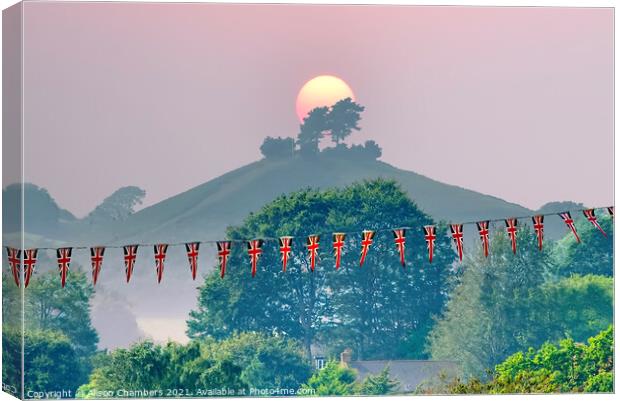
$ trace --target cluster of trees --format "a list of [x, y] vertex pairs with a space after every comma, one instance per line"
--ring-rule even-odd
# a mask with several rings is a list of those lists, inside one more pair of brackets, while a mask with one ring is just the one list
[[475, 378], [466, 382], [456, 379], [447, 384], [445, 392], [460, 394], [473, 394], [540, 393], [573, 392], [613, 392], [613, 325], [588, 340], [588, 344], [576, 342], [569, 338], [560, 341], [558, 345], [547, 342], [538, 349], [530, 348], [525, 352], [517, 352], [495, 367], [491, 380], [485, 381]]
[[381, 157], [381, 148], [373, 141], [368, 141], [363, 145], [353, 145], [350, 149], [342, 142], [351, 135], [353, 131], [360, 131], [359, 123], [364, 107], [353, 101], [350, 97], [339, 101], [330, 107], [318, 107], [310, 111], [301, 124], [296, 140], [290, 137], [282, 138], [266, 137], [260, 149], [262, 154], [269, 159], [292, 157], [297, 154], [307, 158], [315, 156], [319, 153], [319, 142], [324, 137], [329, 136], [336, 145], [335, 149], [342, 153], [348, 150], [347, 154], [363, 158], [370, 158], [375, 159]]
[[[165, 345], [157, 345], [149, 341], [140, 342], [127, 349], [118, 349], [110, 353], [101, 355], [95, 359], [95, 368], [90, 377], [90, 381], [79, 389], [78, 396], [85, 398], [118, 397], [120, 389], [131, 390], [149, 390], [152, 396], [162, 397], [189, 396], [199, 397], [210, 395], [199, 393], [210, 389], [231, 389], [235, 395], [250, 395], [249, 389], [291, 388], [298, 389], [311, 375], [310, 365], [304, 357], [301, 349], [296, 341], [278, 336], [247, 332], [233, 335], [223, 341], [207, 338], [192, 341], [186, 345], [170, 342]], [[168, 389], [182, 389], [183, 394], [171, 394]]]
[[[435, 359], [447, 359], [460, 361], [465, 377], [485, 377], [485, 372], [515, 352], [541, 346], [546, 341], [558, 341], [567, 337], [583, 342], [611, 324], [613, 315], [613, 279], [611, 275], [591, 274], [612, 271], [609, 244], [599, 248], [596, 243], [602, 235], [592, 226], [581, 224], [577, 227], [584, 240], [578, 245], [570, 233], [556, 245], [548, 242], [543, 252], [537, 251], [535, 235], [525, 226], [518, 231], [519, 252], [512, 256], [505, 233], [499, 232], [491, 239], [491, 251], [488, 259], [480, 255], [467, 258], [463, 264], [463, 274], [458, 285], [454, 290], [441, 317], [433, 327], [428, 340], [429, 353]], [[613, 235], [612, 220], [604, 217], [600, 222], [609, 235]], [[585, 267], [591, 265], [592, 271]], [[566, 258], [567, 253], [573, 257]]]
[[[583, 243], [577, 244], [570, 233], [558, 242], [546, 241], [542, 252], [537, 249], [535, 236], [526, 225], [518, 231], [519, 251], [514, 256], [503, 229], [493, 234], [489, 258], [482, 257], [478, 247], [471, 249], [462, 264], [458, 263], [445, 227], [420, 211], [396, 182], [378, 179], [329, 190], [307, 189], [281, 196], [227, 231], [230, 239], [294, 235], [293, 249], [285, 275], [281, 271], [280, 253], [273, 247], [264, 247], [256, 280], [246, 268], [229, 269], [223, 281], [216, 270], [206, 277], [199, 290], [198, 304], [187, 322], [190, 343], [158, 345], [148, 341], [111, 352], [96, 352], [98, 337], [91, 324], [89, 303], [94, 291], [89, 280], [76, 264], [66, 288], [61, 289], [55, 272], [40, 274], [30, 285], [24, 303], [26, 334], [21, 338], [21, 295], [8, 274], [3, 274], [3, 382], [19, 383], [22, 340], [26, 354], [25, 389], [39, 392], [60, 387], [75, 391], [83, 398], [103, 398], [127, 395], [114, 393], [121, 388], [155, 391], [146, 396], [181, 396], [190, 394], [166, 394], [166, 388], [186, 389], [199, 397], [198, 389], [225, 387], [241, 392], [254, 388], [303, 388], [319, 395], [390, 394], [398, 387], [386, 371], [359, 381], [354, 371], [331, 360], [320, 372], [311, 370], [313, 346], [320, 345], [329, 359], [335, 357], [345, 348], [352, 348], [354, 359], [433, 359], [458, 361], [464, 375], [438, 390], [457, 393], [591, 391], [608, 391], [612, 387], [613, 221], [605, 216], [598, 220], [610, 238], [605, 238], [585, 220], [576, 224]], [[304, 238], [309, 233], [353, 232], [399, 226], [419, 227], [431, 224], [439, 225], [433, 264], [428, 263], [426, 244], [421, 235], [408, 235], [406, 253], [407, 267], [401, 267], [391, 232], [378, 232], [362, 268], [359, 264], [360, 234], [347, 237], [340, 269], [335, 271], [330, 237], [321, 237], [318, 267], [311, 273]], [[236, 246], [229, 260], [230, 266], [248, 266], [247, 252]]]
[[21, 386], [21, 349], [23, 343], [24, 351], [24, 387], [26, 391], [47, 391], [60, 388], [70, 391], [74, 394], [78, 386], [86, 382], [92, 367], [91, 361], [97, 350], [98, 337], [90, 319], [90, 300], [93, 290], [90, 280], [78, 269], [72, 270], [72, 278], [63, 290], [58, 284], [58, 278], [55, 272], [39, 274], [36, 280], [31, 281], [23, 305], [25, 331], [22, 338], [21, 321], [22, 304], [19, 290], [7, 275], [3, 275], [3, 365], [2, 374], [4, 383], [10, 383], [18, 393]]

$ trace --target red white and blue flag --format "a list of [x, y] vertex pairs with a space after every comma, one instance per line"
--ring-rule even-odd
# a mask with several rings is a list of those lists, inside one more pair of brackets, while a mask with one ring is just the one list
[[481, 221], [476, 223], [479, 234], [482, 244], [483, 253], [485, 257], [488, 257], [489, 253], [489, 222], [488, 220], [486, 221]]
[[434, 250], [434, 246], [436, 238], [436, 227], [432, 225], [427, 225], [429, 226], [424, 226], [423, 228], [425, 235], [425, 239], [426, 241], [429, 254], [429, 263], [432, 263], [433, 256]]
[[292, 243], [293, 237], [289, 236], [284, 236], [279, 238], [279, 245], [281, 257], [283, 272], [286, 272], [288, 262], [290, 255], [292, 251]]
[[65, 287], [67, 275], [69, 270], [71, 259], [72, 252], [72, 248], [68, 247], [66, 248], [61, 248], [57, 249], [57, 259], [59, 272], [61, 280], [61, 287]]
[[559, 213], [559, 216], [563, 219], [565, 223], [570, 229], [575, 237], [577, 242], [579, 243], [580, 242], [580, 238], [577, 232], [574, 224], [574, 220], [572, 218], [570, 212], [562, 212], [564, 213]]
[[166, 260], [166, 254], [168, 246], [167, 244], [155, 244], [154, 247], [154, 255], [156, 268], [157, 282], [160, 283], [163, 277], [165, 258]]
[[130, 281], [133, 271], [137, 255], [138, 245], [128, 245], [123, 247], [126, 278], [127, 283]]
[[583, 211], [584, 215], [589, 222], [593, 225], [606, 237], [607, 237], [607, 235], [598, 222], [595, 213], [594, 209], [588, 209]]
[[307, 247], [309, 254], [311, 271], [314, 271], [318, 257], [318, 252], [320, 237], [319, 235], [310, 235], [307, 239]]
[[93, 285], [96, 285], [100, 271], [101, 271], [102, 265], [105, 249], [105, 247], [90, 247], [91, 263], [91, 269], [92, 273]]
[[399, 252], [400, 262], [403, 267], [405, 267], [405, 256], [406, 234], [406, 229], [393, 229], [394, 240], [398, 251]]
[[360, 267], [363, 266], [366, 257], [369, 249], [373, 243], [374, 235], [375, 235], [375, 231], [369, 230], [364, 230], [362, 233], [362, 243], [361, 241], [362, 246], [360, 260]]
[[511, 246], [513, 254], [516, 254], [517, 246], [517, 225], [518, 223], [516, 218], [505, 219], [506, 229], [507, 233], [511, 242]]
[[533, 216], [532, 219], [534, 229], [537, 239], [538, 247], [541, 252], [543, 247], [544, 229], [544, 216], [542, 215], [536, 215], [538, 216]]
[[186, 243], [185, 246], [192, 278], [192, 280], [196, 280], [197, 270], [197, 261], [200, 243], [198, 242], [194, 242], [190, 243]]
[[[224, 278], [226, 272], [227, 266], [227, 262], [231, 252], [231, 241], [221, 241], [217, 243], [218, 257], [220, 265], [220, 278]], [[251, 240], [248, 244], [248, 251], [250, 251], [250, 244]], [[253, 271], [255, 273], [255, 267]], [[252, 254], [249, 255], [252, 257]], [[259, 253], [260, 255], [260, 248]]]
[[459, 256], [459, 260], [462, 261], [463, 257], [463, 225], [461, 224], [451, 224], [450, 227], [452, 238], [455, 244]]
[[343, 248], [346, 235], [345, 233], [333, 233], [333, 244], [335, 260], [335, 266], [336, 270], [340, 268], [341, 263], [341, 259], [342, 249]]
[[8, 261], [15, 284], [19, 287], [20, 285], [20, 270], [21, 272], [20, 266], [21, 260], [20, 258], [21, 254], [21, 250], [11, 247], [6, 247], [7, 251]]
[[29, 249], [24, 251], [24, 257], [23, 261], [24, 269], [24, 287], [27, 288], [31, 277], [34, 272], [36, 264], [38, 252], [38, 249]]
[[248, 253], [250, 257], [251, 263], [251, 273], [252, 277], [255, 277], [257, 269], [257, 265], [259, 258], [262, 253], [263, 240], [258, 239], [248, 241]]

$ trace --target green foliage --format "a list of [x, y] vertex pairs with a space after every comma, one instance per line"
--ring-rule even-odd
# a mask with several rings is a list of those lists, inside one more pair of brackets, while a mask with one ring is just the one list
[[[24, 298], [24, 326], [26, 335], [32, 335], [36, 342], [40, 340], [37, 333], [47, 333], [51, 336], [66, 338], [72, 350], [71, 357], [75, 356], [80, 361], [71, 372], [72, 379], [80, 383], [86, 382], [91, 368], [90, 358], [96, 351], [98, 340], [98, 336], [91, 322], [91, 309], [90, 302], [93, 292], [93, 288], [90, 281], [77, 265], [72, 265], [69, 279], [65, 288], [61, 287], [57, 272], [36, 273], [31, 280]], [[3, 326], [15, 330], [21, 330], [21, 313], [15, 313], [21, 311], [21, 299], [18, 288], [11, 281], [12, 279], [3, 277]], [[32, 363], [45, 362], [42, 366], [33, 366], [33, 371], [42, 372], [46, 369], [53, 371], [56, 367], [52, 358], [61, 356], [57, 353], [49, 352], [45, 360], [39, 359]], [[42, 255], [39, 263], [53, 263]], [[58, 343], [50, 340], [45, 346]], [[60, 358], [56, 363], [63, 364], [64, 360]]]
[[90, 281], [86, 274], [78, 269], [77, 265], [72, 265], [65, 288], [61, 287], [58, 273], [54, 271], [38, 274], [30, 280], [30, 286], [26, 289], [25, 306], [25, 320], [26, 330], [53, 330], [63, 333], [71, 342], [77, 354], [82, 357], [88, 357], [96, 351], [98, 336], [92, 324], [90, 314], [91, 310], [90, 301], [94, 290]]
[[540, 330], [539, 316], [531, 312], [538, 303], [537, 290], [544, 281], [544, 277], [549, 265], [548, 251], [539, 252], [536, 246], [535, 237], [527, 227], [518, 230], [518, 252], [514, 256], [510, 248], [510, 243], [504, 230], [499, 230], [492, 236], [490, 254], [486, 259], [480, 250], [465, 259], [462, 268], [464, 272], [460, 283], [454, 291], [441, 318], [433, 328], [429, 337], [429, 348], [433, 359], [458, 361], [466, 375], [482, 375], [486, 369], [495, 365], [509, 355], [532, 344], [541, 344], [546, 338], [542, 336], [545, 330]]
[[23, 338], [21, 332], [18, 328], [7, 328], [5, 324], [2, 329], [2, 378], [3, 390], [8, 392], [21, 399], [21, 352], [23, 344]]
[[584, 219], [576, 219], [576, 227], [582, 243], [577, 243], [572, 233], [567, 233], [564, 238], [558, 242], [555, 252], [556, 265], [557, 267], [553, 272], [560, 276], [569, 276], [572, 274], [579, 274], [583, 275], [590, 274], [602, 275], [612, 277], [613, 275], [613, 253], [614, 233], [613, 220], [608, 216], [602, 215], [598, 217], [599, 223], [608, 236], [606, 237], [588, 221]]
[[[26, 393], [30, 391], [43, 392], [60, 389], [71, 391], [74, 395], [78, 387], [83, 382], [81, 375], [75, 373], [81, 371], [80, 360], [73, 347], [69, 338], [58, 332], [47, 330], [32, 330], [25, 333], [23, 337], [24, 355], [24, 389]], [[22, 335], [20, 331], [15, 329], [4, 329], [2, 334], [3, 346], [3, 383], [21, 383], [21, 357]]]
[[280, 337], [272, 337], [254, 333], [237, 334], [222, 342], [217, 342], [212, 340], [207, 342], [213, 355], [217, 355], [217, 360], [226, 360], [243, 368], [239, 378], [250, 387], [259, 388], [279, 387], [284, 388], [296, 388], [310, 376], [310, 365], [306, 362], [298, 342]]
[[357, 375], [356, 371], [350, 368], [342, 366], [335, 360], [329, 360], [323, 369], [317, 370], [303, 387], [304, 388], [314, 390], [313, 395], [323, 396], [350, 395], [355, 394], [355, 382]]
[[537, 297], [537, 304], [531, 307], [542, 333], [540, 335], [554, 341], [568, 336], [578, 341], [584, 341], [607, 327], [612, 323], [613, 315], [613, 278], [593, 275], [581, 276], [576, 275], [555, 281], [546, 283], [542, 286]]
[[392, 394], [399, 387], [400, 383], [396, 380], [391, 379], [389, 375], [389, 367], [386, 366], [378, 375], [370, 375], [366, 376], [360, 385], [359, 384], [358, 392], [363, 395], [385, 395]]
[[187, 389], [196, 396], [199, 389], [231, 388], [236, 391], [251, 388], [298, 388], [310, 377], [310, 370], [297, 343], [282, 338], [254, 333], [240, 333], [222, 341], [207, 339], [203, 341], [191, 341], [187, 346], [170, 342], [164, 346], [156, 345], [149, 341], [138, 343], [128, 349], [119, 349], [97, 358], [96, 367], [90, 377], [90, 382], [80, 388], [80, 395], [87, 398], [96, 398], [102, 394], [115, 394], [120, 389], [146, 389], [155, 391], [148, 396], [168, 396], [166, 389]]
[[[401, 225], [417, 227], [434, 222], [419, 210], [393, 181], [376, 180], [350, 186], [344, 189], [323, 191], [305, 190], [282, 196], [247, 218], [242, 226], [229, 230], [228, 237], [232, 239], [273, 237], [292, 234], [295, 238], [287, 272], [283, 274], [277, 247], [265, 247], [260, 262], [256, 279], [251, 280], [246, 249], [240, 246], [233, 247], [227, 274], [224, 281], [215, 273], [207, 277], [200, 290], [198, 309], [191, 312], [188, 327], [189, 336], [195, 338], [205, 337], [224, 338], [237, 331], [253, 331], [275, 333], [301, 340], [309, 357], [311, 344], [318, 339], [329, 346], [332, 355], [349, 345], [359, 358], [392, 358], [423, 354], [424, 349], [402, 349], [399, 345], [415, 336], [414, 343], [421, 344], [429, 329], [432, 315], [441, 312], [450, 283], [451, 270], [450, 263], [455, 259], [447, 237], [439, 236], [433, 265], [428, 263], [426, 247], [423, 236], [411, 235], [407, 248], [407, 268], [401, 268], [391, 232], [378, 233], [363, 267], [359, 266], [360, 236], [350, 236], [346, 241], [341, 270], [335, 271], [331, 243], [331, 233], [341, 231], [360, 232], [364, 229], [376, 229]], [[319, 262], [315, 271], [311, 273], [304, 234], [322, 233]]]
[[577, 343], [570, 339], [561, 340], [558, 345], [544, 343], [538, 351], [530, 347], [527, 353], [518, 352], [510, 356], [503, 362], [497, 365], [492, 378], [489, 382], [485, 383], [478, 379], [471, 380], [467, 383], [459, 381], [454, 382], [448, 387], [452, 393], [527, 393], [576, 392], [613, 392], [613, 325], [588, 340], [588, 344]]
[[365, 108], [355, 102], [351, 98], [347, 98], [339, 101], [332, 106], [327, 117], [328, 121], [328, 125], [333, 142], [337, 144], [351, 134], [353, 130], [360, 130], [358, 123], [361, 118], [360, 114], [363, 112]]
[[292, 157], [295, 150], [295, 144], [293, 138], [283, 138], [279, 137], [275, 138], [271, 137], [266, 137], [262, 144], [260, 148], [261, 153], [268, 159], [275, 159], [287, 157]]

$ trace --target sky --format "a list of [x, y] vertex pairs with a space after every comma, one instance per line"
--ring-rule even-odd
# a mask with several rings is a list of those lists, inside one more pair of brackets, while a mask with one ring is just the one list
[[549, 201], [573, 200], [594, 207], [613, 204], [613, 9], [354, 6], [72, 3], [24, 3], [24, 84], [25, 180], [47, 188], [61, 206], [82, 217], [120, 186], [137, 185], [147, 190], [146, 205], [153, 204], [260, 158], [259, 147], [265, 136], [295, 136], [300, 126], [294, 109], [298, 91], [310, 78], [327, 73], [345, 80], [366, 110], [361, 121], [362, 131], [353, 135], [352, 142], [360, 143], [373, 138], [383, 149], [382, 161], [445, 182], [506, 199], [534, 209]]

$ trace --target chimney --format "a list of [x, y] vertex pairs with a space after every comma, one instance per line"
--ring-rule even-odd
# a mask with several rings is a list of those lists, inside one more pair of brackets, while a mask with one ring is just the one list
[[340, 362], [341, 366], [348, 366], [351, 361], [352, 350], [350, 348], [346, 348], [340, 355]]

